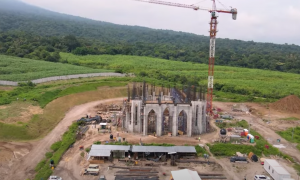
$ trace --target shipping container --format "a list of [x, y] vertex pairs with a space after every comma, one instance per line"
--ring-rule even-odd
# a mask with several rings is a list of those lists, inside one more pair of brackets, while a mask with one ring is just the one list
[[285, 180], [287, 178], [291, 178], [291, 176], [284, 167], [281, 166], [276, 160], [270, 159], [265, 159], [264, 162], [264, 168], [271, 176], [274, 180]]

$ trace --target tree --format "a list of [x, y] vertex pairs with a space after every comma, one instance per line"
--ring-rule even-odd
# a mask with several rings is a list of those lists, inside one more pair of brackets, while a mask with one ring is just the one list
[[63, 40], [63, 41], [66, 46], [68, 51], [70, 52], [78, 47], [82, 46], [81, 45], [80, 43], [75, 36], [71, 35], [67, 35], [69, 36], [65, 36]]

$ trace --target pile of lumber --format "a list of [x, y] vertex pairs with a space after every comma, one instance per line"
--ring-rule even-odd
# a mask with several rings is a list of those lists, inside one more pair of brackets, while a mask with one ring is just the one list
[[212, 174], [202, 173], [198, 173], [200, 177], [202, 180], [213, 179], [228, 179], [222, 174]]
[[203, 164], [203, 163], [210, 164], [215, 164], [215, 162], [211, 161], [205, 161], [197, 160], [193, 160], [189, 159], [185, 160], [179, 159], [181, 160], [176, 160], [176, 162], [181, 163], [188, 163]]
[[115, 174], [115, 180], [159, 180], [158, 172], [157, 171], [153, 171], [152, 168], [144, 168], [138, 167], [140, 168], [130, 168], [127, 170], [117, 171]]

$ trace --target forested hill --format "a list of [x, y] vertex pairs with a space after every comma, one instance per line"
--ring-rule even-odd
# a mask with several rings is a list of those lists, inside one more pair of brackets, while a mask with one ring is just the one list
[[[0, 31], [2, 31], [2, 39], [0, 36], [0, 53], [13, 55], [22, 54], [17, 52], [24, 51], [28, 54], [32, 52], [24, 47], [15, 43], [20, 35], [15, 33], [6, 34], [10, 31], [20, 31], [29, 32], [30, 36], [25, 37], [34, 37], [38, 42], [29, 46], [34, 50], [36, 46], [43, 46], [39, 50], [47, 50], [44, 46], [45, 43], [51, 50], [51, 46], [58, 51], [61, 51], [59, 47], [54, 47], [54, 43], [45, 42], [41, 42], [39, 36], [43, 36], [47, 39], [58, 39], [63, 43], [62, 36], [73, 35], [80, 41], [80, 45], [76, 45], [74, 49], [69, 49], [75, 54], [119, 54], [134, 55], [156, 57], [173, 60], [198, 62], [203, 63], [208, 63], [209, 39], [207, 36], [201, 36], [193, 34], [163, 30], [156, 30], [148, 28], [133, 26], [118, 25], [110, 23], [97, 21], [53, 12], [29, 5], [19, 1], [13, 0], [0, 0]], [[284, 71], [296, 73], [300, 73], [300, 46], [292, 45], [281, 45], [269, 43], [259, 43], [225, 39], [217, 39], [216, 56], [216, 64], [234, 66]], [[10, 46], [13, 42], [14, 47]]]

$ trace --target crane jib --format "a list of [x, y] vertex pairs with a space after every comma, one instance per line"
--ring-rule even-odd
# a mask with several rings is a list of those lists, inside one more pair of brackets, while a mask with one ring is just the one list
[[209, 58], [208, 79], [207, 100], [206, 110], [207, 114], [213, 114], [212, 111], [213, 90], [214, 72], [215, 51], [215, 44], [217, 29], [217, 19], [216, 12], [221, 13], [227, 13], [232, 14], [232, 19], [236, 21], [237, 15], [237, 9], [235, 8], [228, 10], [217, 9], [216, 6], [215, 0], [213, 0], [213, 4], [212, 9], [206, 8], [201, 8], [197, 6], [177, 3], [167, 2], [159, 0], [134, 0], [137, 1], [145, 2], [164, 5], [193, 9], [196, 10], [206, 10], [212, 14], [211, 18], [210, 27], [210, 43]]

